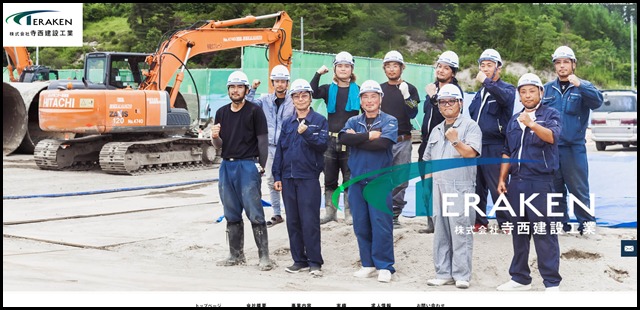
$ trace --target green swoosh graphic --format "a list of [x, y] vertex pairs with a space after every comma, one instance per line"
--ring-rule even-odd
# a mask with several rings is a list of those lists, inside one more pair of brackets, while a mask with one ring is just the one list
[[38, 13], [51, 12], [58, 12], [60, 11], [50, 10], [35, 10], [33, 11], [28, 11], [16, 13], [9, 16], [5, 19], [5, 23], [8, 23], [8, 20], [13, 17], [14, 22], [19, 25], [22, 25], [19, 20], [26, 16]]
[[[504, 158], [453, 158], [451, 159], [444, 159], [410, 163], [388, 167], [370, 172], [351, 179], [338, 187], [331, 198], [333, 203], [339, 210], [339, 196], [346, 188], [355, 183], [371, 177], [376, 177], [364, 187], [363, 194], [365, 200], [375, 208], [383, 212], [391, 214], [392, 212], [386, 204], [386, 196], [397, 186], [414, 178], [435, 172], [462, 167], [490, 164], [536, 162], [532, 160], [521, 160]], [[416, 215], [431, 215], [430, 193], [431, 189], [431, 178], [427, 178], [416, 185], [418, 195], [426, 206], [427, 210], [425, 213], [424, 209], [418, 210], [418, 203], [416, 203]]]

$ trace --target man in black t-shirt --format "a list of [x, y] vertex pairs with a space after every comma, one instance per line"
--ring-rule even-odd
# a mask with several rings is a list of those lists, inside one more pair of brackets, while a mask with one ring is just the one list
[[[418, 112], [419, 94], [415, 86], [403, 80], [401, 76], [403, 71], [406, 67], [402, 55], [397, 51], [390, 51], [385, 56], [383, 60], [383, 69], [388, 79], [388, 81], [380, 85], [384, 94], [381, 105], [382, 111], [395, 117], [398, 122], [398, 132], [397, 143], [393, 145], [393, 166], [407, 164], [411, 163], [412, 146], [412, 131], [411, 119], [415, 118]], [[394, 188], [392, 193], [393, 201], [393, 223], [395, 227], [399, 227], [399, 216], [407, 202], [404, 200], [405, 191], [408, 186], [408, 181]], [[406, 174], [403, 174], [403, 179], [408, 179], [409, 171], [407, 167]]]
[[230, 256], [217, 264], [223, 266], [230, 266], [242, 264], [246, 262], [243, 250], [244, 240], [244, 231], [242, 215], [243, 210], [251, 223], [255, 241], [259, 251], [259, 266], [262, 271], [273, 269], [273, 263], [269, 257], [267, 228], [261, 200], [261, 179], [268, 156], [268, 132], [265, 114], [259, 106], [244, 99], [250, 89], [247, 75], [240, 71], [235, 71], [229, 75], [227, 83], [229, 97], [232, 102], [222, 107], [216, 112], [214, 125], [212, 129], [212, 142], [217, 149], [222, 148], [221, 154], [223, 159], [219, 169], [219, 193], [227, 223], [227, 237], [230, 248]]
[[[350, 179], [350, 171], [348, 165], [349, 150], [345, 145], [338, 143], [338, 134], [350, 117], [358, 115], [360, 111], [359, 86], [355, 83], [356, 77], [354, 73], [354, 60], [351, 54], [343, 51], [337, 54], [334, 59], [334, 75], [332, 84], [319, 85], [320, 76], [330, 71], [326, 66], [320, 66], [310, 83], [314, 99], [323, 99], [327, 105], [327, 117], [329, 129], [329, 138], [328, 147], [324, 154], [324, 177], [325, 215], [321, 220], [321, 225], [337, 219], [336, 207], [333, 206], [331, 197], [338, 186], [339, 175], [342, 171], [342, 185]], [[348, 225], [353, 223], [347, 197], [348, 190], [345, 190], [344, 203], [345, 221]]]

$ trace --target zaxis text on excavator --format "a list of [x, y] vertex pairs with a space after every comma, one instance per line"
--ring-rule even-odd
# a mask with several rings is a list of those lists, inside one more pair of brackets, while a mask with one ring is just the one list
[[[39, 104], [39, 123], [42, 131], [78, 134], [83, 137], [71, 139], [44, 139], [35, 146], [34, 157], [39, 168], [57, 170], [88, 170], [99, 164], [101, 169], [109, 173], [134, 175], [143, 173], [182, 170], [194, 170], [211, 167], [215, 159], [215, 151], [209, 139], [197, 138], [188, 135], [200, 120], [191, 120], [185, 100], [179, 91], [186, 64], [189, 58], [199, 54], [257, 44], [268, 44], [269, 58], [269, 71], [278, 64], [290, 67], [292, 54], [291, 39], [292, 20], [285, 11], [273, 14], [247, 17], [222, 21], [205, 21], [203, 25], [192, 27], [174, 32], [152, 55], [133, 53], [91, 53], [86, 56], [83, 81], [59, 81], [51, 83], [49, 89], [40, 93]], [[273, 28], [229, 28], [233, 26], [245, 24], [268, 18], [277, 18]], [[131, 71], [131, 75], [122, 76], [118, 73]], [[168, 86], [174, 75], [176, 82]]]

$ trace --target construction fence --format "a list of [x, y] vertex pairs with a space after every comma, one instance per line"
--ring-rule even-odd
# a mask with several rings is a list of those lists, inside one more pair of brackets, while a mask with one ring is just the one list
[[[214, 116], [218, 108], [230, 102], [227, 93], [226, 82], [230, 73], [239, 69], [192, 69], [186, 72], [180, 90], [187, 100], [191, 111], [198, 110], [200, 118], [204, 119]], [[331, 70], [335, 54], [329, 54], [310, 52], [294, 51], [291, 69], [291, 80], [302, 78], [308, 81], [312, 79], [316, 71], [324, 64], [331, 71], [321, 77], [320, 85], [331, 83], [333, 75]], [[262, 82], [256, 93], [257, 97], [268, 92], [269, 78], [269, 73], [266, 47], [256, 46], [243, 47], [242, 64], [242, 69], [247, 75], [250, 81], [258, 79]], [[423, 65], [407, 63], [402, 78], [416, 87], [420, 94], [421, 102], [418, 115], [412, 122], [415, 129], [419, 129], [421, 125], [423, 112], [422, 106], [426, 95], [425, 86], [434, 81], [434, 67], [430, 65]], [[381, 83], [387, 81], [386, 77], [382, 68], [382, 59], [359, 57], [355, 56], [355, 73], [358, 84], [370, 79], [375, 80]], [[82, 69], [68, 70], [59, 70], [59, 79], [81, 79], [83, 74]], [[326, 105], [322, 99], [312, 101], [312, 106], [316, 112], [326, 116]], [[8, 73], [5, 67], [3, 71], [3, 81], [9, 82]], [[200, 98], [199, 108], [196, 98]], [[209, 113], [205, 110], [209, 105]]]

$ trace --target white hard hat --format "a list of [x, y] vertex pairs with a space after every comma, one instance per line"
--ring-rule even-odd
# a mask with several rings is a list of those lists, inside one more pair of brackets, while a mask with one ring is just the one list
[[379, 93], [382, 98], [384, 94], [379, 83], [373, 80], [367, 80], [360, 86], [360, 90], [359, 95], [361, 95], [364, 93], [370, 92], [374, 92]]
[[270, 77], [271, 80], [290, 80], [290, 76], [289, 71], [286, 66], [282, 65], [277, 65], [272, 69]]
[[577, 60], [575, 56], [575, 54], [571, 48], [567, 46], [559, 46], [555, 51], [552, 56], [552, 62], [554, 62], [559, 58], [568, 58], [575, 62], [577, 62]]
[[335, 57], [333, 62], [334, 66], [338, 64], [348, 64], [354, 66], [354, 61], [353, 56], [349, 53], [345, 51], [338, 53]]
[[458, 69], [459, 67], [459, 58], [457, 54], [455, 52], [451, 51], [444, 51], [439, 57], [437, 61], [437, 63], [441, 63], [447, 65], [453, 69]]
[[518, 81], [517, 87], [518, 89], [522, 86], [527, 85], [534, 85], [540, 87], [538, 88], [543, 88], [544, 86], [540, 78], [535, 74], [531, 73], [527, 73], [522, 75]]
[[248, 86], [250, 85], [248, 79], [247, 75], [244, 72], [240, 71], [234, 71], [229, 75], [227, 83], [227, 86], [234, 85], [243, 85]]
[[310, 85], [306, 80], [302, 79], [295, 79], [297, 80], [293, 81], [290, 87], [290, 94], [292, 94], [302, 92], [308, 92], [313, 93], [313, 91]]
[[447, 84], [440, 88], [440, 89], [437, 95], [437, 99], [448, 98], [463, 99], [460, 89], [456, 86], [452, 84]]
[[479, 59], [478, 60], [478, 64], [482, 64], [480, 63], [485, 60], [489, 60], [497, 63], [497, 66], [500, 67], [502, 66], [502, 60], [500, 55], [496, 50], [492, 49], [486, 49], [481, 55]]
[[401, 64], [404, 64], [403, 56], [397, 51], [393, 50], [391, 51], [390, 51], [385, 55], [383, 60], [383, 64], [389, 62], [397, 62]]

